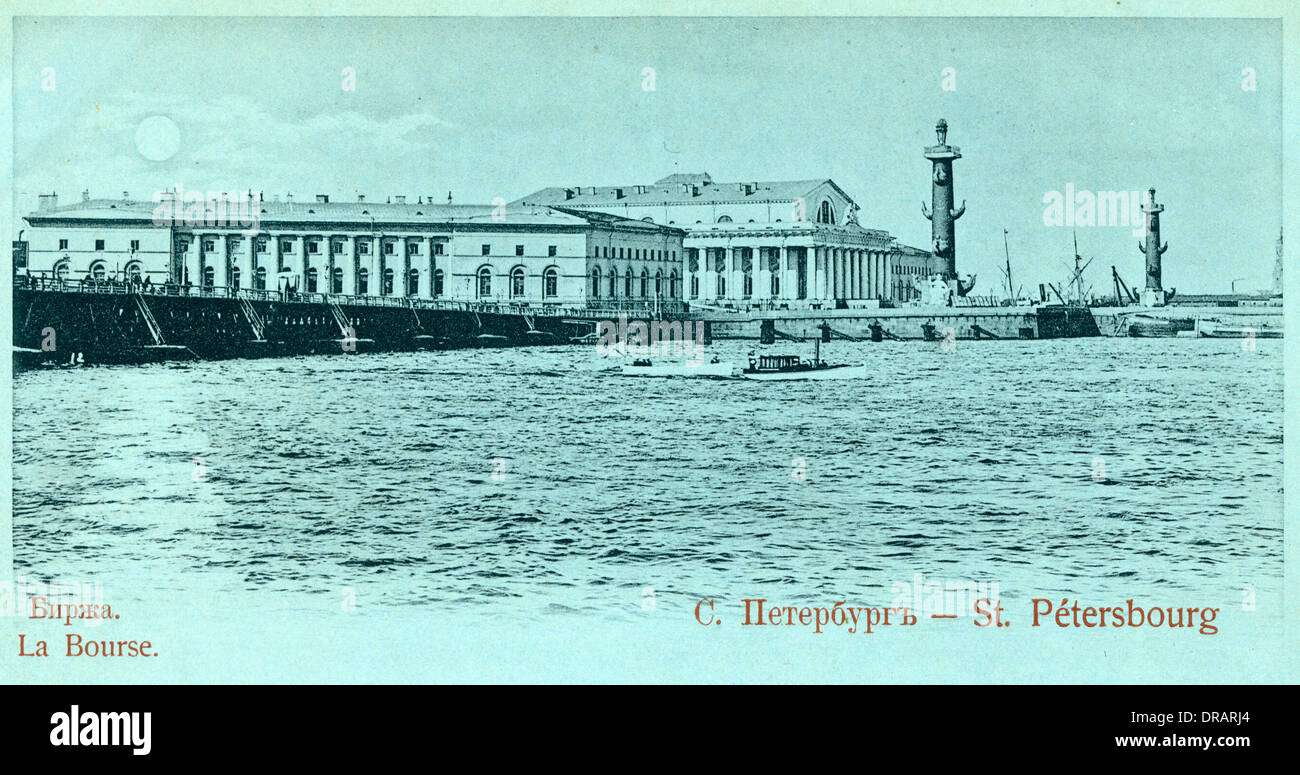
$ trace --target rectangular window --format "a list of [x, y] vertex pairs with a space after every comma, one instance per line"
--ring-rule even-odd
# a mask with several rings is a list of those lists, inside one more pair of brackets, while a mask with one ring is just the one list
[[102, 239], [96, 239], [95, 242], [95, 251], [103, 251], [105, 248], [105, 241]]
[[358, 245], [359, 254], [364, 255], [370, 255], [370, 243], [367, 241], [362, 241]]
[[444, 250], [445, 244], [440, 242], [434, 244], [434, 255], [444, 255]]
[[309, 254], [317, 254], [319, 251], [319, 244], [317, 241], [313, 240], [307, 243], [307, 250]]
[[336, 254], [341, 254], [345, 251], [344, 241], [333, 241], [332, 244], [332, 252]]
[[419, 255], [419, 251], [420, 245], [416, 242], [407, 243], [407, 256], [415, 255]]
[[139, 240], [130, 240], [130, 251], [134, 252], [139, 250]]
[[69, 242], [66, 238], [64, 239], [59, 239], [58, 244], [58, 250], [67, 250]]
[[485, 256], [490, 255], [490, 244], [481, 244], [481, 254]]
[[515, 245], [515, 256], [524, 256], [524, 245]]
[[280, 240], [280, 248], [281, 252], [292, 252], [292, 240]]
[[549, 245], [548, 248], [548, 256], [553, 257], [557, 255], [557, 245]]
[[267, 252], [267, 248], [268, 244], [266, 239], [257, 239], [256, 242], [256, 249], [255, 247], [257, 253], [263, 253]]
[[205, 252], [213, 252], [215, 249], [215, 241], [210, 239], [204, 239], [202, 242], [202, 250]]
[[393, 242], [383, 243], [383, 251], [382, 251], [384, 255], [393, 255], [395, 250]]

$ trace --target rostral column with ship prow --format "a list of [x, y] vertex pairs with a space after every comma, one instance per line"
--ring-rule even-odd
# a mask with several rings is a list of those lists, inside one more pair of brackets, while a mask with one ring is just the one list
[[924, 156], [932, 162], [932, 206], [928, 210], [922, 202], [922, 212], [932, 224], [932, 249], [937, 261], [938, 271], [923, 280], [919, 279], [913, 284], [921, 294], [920, 303], [926, 306], [953, 306], [956, 297], [963, 297], [974, 287], [975, 279], [973, 274], [963, 281], [957, 277], [955, 257], [955, 222], [965, 213], [965, 203], [954, 209], [954, 194], [952, 162], [961, 157], [960, 148], [947, 145], [947, 122], [941, 118], [936, 125], [937, 144], [925, 148]]
[[1162, 245], [1160, 234], [1160, 213], [1164, 211], [1164, 206], [1155, 202], [1155, 188], [1150, 188], [1142, 210], [1146, 217], [1145, 228], [1145, 244], [1138, 242], [1139, 250], [1145, 254], [1145, 270], [1146, 280], [1145, 287], [1140, 296], [1141, 306], [1164, 306], [1174, 294], [1173, 290], [1165, 291], [1162, 286], [1162, 257], [1168, 247], [1167, 243]]

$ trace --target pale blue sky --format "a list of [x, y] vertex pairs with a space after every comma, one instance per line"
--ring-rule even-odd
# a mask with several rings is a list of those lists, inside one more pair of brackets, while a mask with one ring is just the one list
[[[956, 193], [969, 207], [958, 227], [958, 270], [979, 273], [978, 293], [997, 283], [1007, 227], [1014, 269], [1025, 284], [1063, 279], [1071, 231], [1043, 226], [1043, 195], [1051, 190], [1157, 190], [1164, 212], [1165, 284], [1190, 293], [1268, 286], [1281, 219], [1280, 22], [1264, 20], [932, 19], [64, 19], [51, 17], [15, 23], [15, 204], [28, 212], [40, 190], [73, 202], [86, 187], [96, 196], [147, 195], [178, 182], [189, 188], [260, 188], [270, 195], [433, 195], [465, 203], [516, 198], [544, 186], [647, 183], [673, 172], [706, 171], [721, 181], [832, 178], [861, 204], [860, 221], [920, 247], [930, 240], [919, 202], [929, 199], [929, 166], [921, 155], [942, 115], [966, 157], [956, 163]], [[1142, 258], [1130, 228], [1084, 228], [1078, 234], [1081, 254], [1098, 257], [1088, 278], [1103, 291], [1113, 263], [1130, 284], [1140, 284]], [[181, 129], [180, 147], [169, 160], [149, 161], [136, 145], [136, 127], [153, 114], [167, 116]], [[342, 90], [344, 67], [356, 69], [356, 91]], [[956, 69], [956, 91], [940, 89], [946, 67]], [[655, 91], [642, 90], [644, 67], [656, 68]], [[1246, 67], [1256, 70], [1257, 91], [1241, 89]], [[44, 68], [53, 68], [56, 88], [41, 90]]]

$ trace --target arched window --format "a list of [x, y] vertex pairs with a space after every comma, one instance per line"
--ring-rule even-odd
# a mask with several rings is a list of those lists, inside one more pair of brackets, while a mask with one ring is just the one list
[[138, 261], [131, 261], [126, 266], [124, 271], [126, 279], [138, 283], [143, 281], [143, 273], [142, 264]]
[[833, 209], [829, 200], [823, 200], [819, 207], [817, 218], [817, 223], [830, 224], [835, 224]]
[[678, 298], [680, 289], [679, 284], [679, 278], [675, 269], [670, 272], [669, 281], [669, 298]]
[[331, 293], [343, 293], [343, 269], [337, 266], [332, 270], [331, 283]]
[[97, 261], [91, 264], [89, 272], [90, 277], [95, 280], [105, 280], [107, 275], [106, 264], [102, 261]]
[[591, 275], [591, 295], [594, 297], [600, 297], [600, 288], [601, 272], [599, 268], [593, 268]]
[[545, 270], [543, 286], [544, 288], [544, 296], [548, 298], [555, 298], [558, 294], [558, 270], [554, 267], [550, 267]]
[[60, 281], [66, 279], [70, 272], [71, 266], [69, 259], [60, 259], [55, 265], [53, 271], [55, 279]]
[[490, 266], [483, 266], [478, 270], [477, 277], [477, 294], [479, 298], [487, 298], [491, 296], [492, 292], [492, 274]]
[[640, 296], [645, 298], [648, 294], [649, 275], [647, 270], [643, 269], [640, 276]]
[[511, 298], [522, 298], [525, 294], [525, 271], [523, 267], [516, 266], [511, 272]]
[[213, 287], [215, 279], [215, 267], [208, 265], [204, 267], [202, 274], [202, 283], [204, 287]]
[[359, 269], [357, 277], [357, 293], [360, 295], [368, 294], [369, 290], [369, 285], [368, 281], [369, 277], [369, 270], [363, 267]]
[[393, 268], [386, 268], [382, 275], [382, 282], [381, 295], [388, 296], [393, 294], [394, 290], [394, 286], [395, 274]]
[[690, 293], [692, 298], [698, 298], [699, 294], [699, 276], [693, 274], [690, 279]]
[[630, 266], [624, 279], [624, 296], [629, 298], [633, 295], [632, 291], [633, 281], [633, 272]]
[[[306, 282], [306, 291], [312, 293], [317, 292], [318, 288], [318, 270], [313, 267], [307, 271]], [[207, 284], [207, 269], [205, 269], [205, 284]]]
[[770, 275], [770, 294], [772, 298], [780, 298], [780, 276], [779, 272], [772, 272]]
[[616, 268], [611, 270], [609, 278], [609, 296], [612, 298], [617, 295], [617, 289], [618, 271]]
[[433, 292], [433, 297], [441, 297], [444, 292], [444, 270], [438, 269], [434, 271]]
[[717, 223], [732, 223], [732, 218], [728, 215], [723, 214], [717, 218]]
[[241, 272], [239, 266], [232, 266], [230, 272], [229, 280], [228, 280], [230, 287], [235, 288], [241, 287]]
[[407, 271], [406, 284], [406, 294], [409, 296], [417, 296], [419, 289], [419, 271], [416, 267]]
[[662, 271], [656, 271], [654, 285], [654, 292], [656, 297], [659, 297], [663, 295], [663, 278]]
[[254, 274], [254, 288], [260, 290], [265, 290], [266, 288], [267, 271], [265, 267], [258, 267]]

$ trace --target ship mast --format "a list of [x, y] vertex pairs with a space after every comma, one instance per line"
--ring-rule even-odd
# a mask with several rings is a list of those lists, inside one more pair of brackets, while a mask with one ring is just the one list
[[1003, 231], [1004, 237], [1004, 252], [1006, 259], [1006, 264], [1004, 272], [1007, 287], [1008, 299], [1013, 305], [1016, 300], [1016, 295], [1012, 280], [1011, 267], [1009, 257], [1009, 249], [1007, 239], [1008, 232], [1005, 227]]

